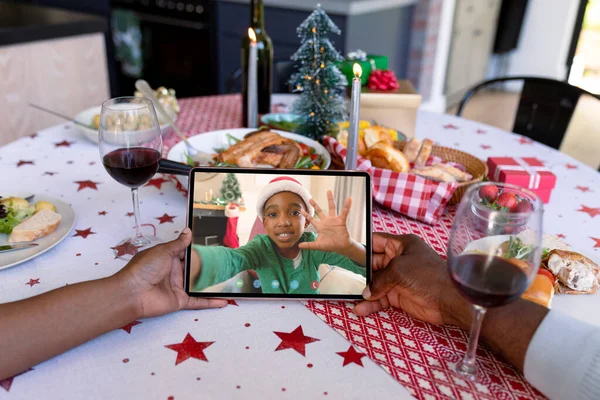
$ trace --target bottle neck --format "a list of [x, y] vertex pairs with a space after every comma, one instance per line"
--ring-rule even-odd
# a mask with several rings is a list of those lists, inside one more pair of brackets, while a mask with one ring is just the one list
[[260, 30], [264, 30], [264, 11], [263, 0], [251, 0], [251, 15], [250, 24], [252, 28]]

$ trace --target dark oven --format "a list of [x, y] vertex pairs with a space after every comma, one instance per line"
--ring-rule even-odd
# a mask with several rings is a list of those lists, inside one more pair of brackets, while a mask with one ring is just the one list
[[112, 0], [113, 9], [111, 18], [116, 57], [118, 61], [119, 89], [120, 95], [133, 95], [135, 79], [144, 78], [154, 88], [161, 86], [175, 89], [178, 97], [185, 97], [215, 94], [217, 89], [215, 76], [216, 64], [211, 0], [188, 0], [182, 1], [160, 0]]

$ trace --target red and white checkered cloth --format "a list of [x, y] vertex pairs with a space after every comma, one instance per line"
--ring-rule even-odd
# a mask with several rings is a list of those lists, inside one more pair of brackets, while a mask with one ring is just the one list
[[[395, 172], [390, 170], [373, 167], [369, 160], [358, 156], [357, 163], [357, 169], [369, 172], [373, 182], [373, 195], [376, 202], [390, 209], [417, 220], [433, 225], [437, 223], [458, 185], [457, 183], [437, 182], [412, 174]], [[326, 136], [322, 141], [329, 152], [338, 156], [345, 162], [346, 148], [333, 138]]]

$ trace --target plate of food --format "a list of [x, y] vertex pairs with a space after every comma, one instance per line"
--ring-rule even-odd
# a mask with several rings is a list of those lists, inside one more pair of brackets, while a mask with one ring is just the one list
[[[73, 228], [75, 221], [75, 215], [73, 209], [67, 204], [60, 200], [44, 195], [35, 195], [27, 198], [16, 196], [0, 198], [0, 270], [8, 268], [31, 259], [51, 249], [67, 237]], [[11, 247], [23, 247], [12, 251]]]
[[[86, 138], [95, 143], [99, 143], [99, 137], [98, 132], [100, 121], [101, 106], [95, 106], [82, 111], [74, 117], [74, 120], [86, 126], [76, 124], [75, 126]], [[168, 89], [161, 87], [155, 90], [156, 96], [163, 107], [173, 120], [176, 120], [177, 116], [180, 111], [180, 108], [173, 89]], [[156, 113], [160, 127], [162, 137], [168, 135], [171, 131], [171, 126], [161, 117], [160, 113]], [[135, 121], [137, 126], [134, 130], [144, 130], [144, 120], [139, 121]], [[133, 94], [137, 97], [144, 97], [137, 91]]]
[[[326, 149], [319, 143], [311, 139], [297, 134], [263, 128], [258, 130], [246, 128], [236, 128], [207, 132], [187, 138], [192, 145], [199, 150], [215, 154], [211, 166], [228, 167], [255, 168], [318, 169], [327, 169], [332, 161]], [[168, 152], [167, 159], [196, 166], [194, 162], [188, 155], [185, 143], [179, 142]], [[176, 176], [183, 186], [187, 187], [187, 176]]]
[[[544, 233], [542, 240], [542, 260], [537, 273], [528, 289], [521, 297], [550, 308], [555, 294], [562, 295], [578, 294], [583, 295], [590, 295], [596, 293], [600, 287], [600, 266], [587, 257], [571, 249], [566, 243], [555, 236]], [[465, 248], [464, 253], [476, 253], [489, 254], [492, 249], [496, 255], [517, 262], [524, 258], [532, 251], [532, 247], [527, 244], [529, 232], [526, 230], [516, 235], [496, 235], [474, 241]]]

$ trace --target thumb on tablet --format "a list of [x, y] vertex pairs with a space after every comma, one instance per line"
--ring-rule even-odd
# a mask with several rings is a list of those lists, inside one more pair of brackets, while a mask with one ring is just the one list
[[373, 277], [371, 283], [367, 286], [363, 292], [363, 297], [367, 300], [377, 300], [384, 296], [402, 281], [401, 280], [394, 268], [384, 268], [373, 273]]
[[172, 241], [165, 244], [172, 255], [178, 255], [183, 251], [190, 245], [192, 240], [192, 236], [190, 228], [186, 227], [181, 233], [178, 238]]

